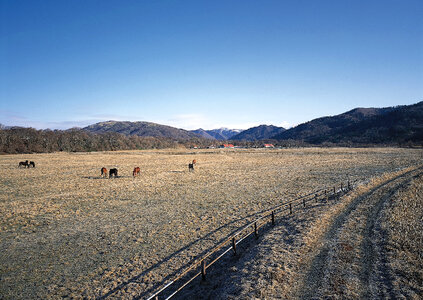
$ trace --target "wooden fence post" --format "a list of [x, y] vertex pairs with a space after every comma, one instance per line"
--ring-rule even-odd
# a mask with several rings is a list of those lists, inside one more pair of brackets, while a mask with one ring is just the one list
[[306, 207], [306, 202], [304, 198], [303, 201], [303, 207]]
[[202, 280], [206, 280], [206, 264], [204, 259], [201, 263], [201, 270]]
[[316, 202], [318, 202], [317, 193], [316, 193], [314, 197]]
[[237, 255], [236, 245], [236, 241], [234, 236], [232, 239], [232, 246], [234, 254], [235, 255]]
[[274, 211], [272, 211], [271, 217], [272, 225], [275, 225], [275, 220]]
[[350, 181], [348, 179], [348, 190], [351, 190]]
[[258, 234], [257, 223], [256, 221], [254, 224], [254, 233], [256, 238], [258, 238]]
[[289, 204], [290, 214], [292, 214], [292, 204], [291, 203]]

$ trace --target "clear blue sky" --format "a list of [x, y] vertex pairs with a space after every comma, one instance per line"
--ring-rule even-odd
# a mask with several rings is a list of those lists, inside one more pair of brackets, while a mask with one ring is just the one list
[[300, 0], [252, 1], [197, 1], [118, 1], [36, 0], [28, 1], [0, 0], [0, 123], [39, 128], [66, 128], [86, 125], [105, 120], [151, 121], [186, 129], [227, 127], [242, 128], [264, 124], [290, 126], [322, 116], [338, 114], [356, 107], [381, 107], [414, 103], [423, 100], [423, 1], [394, 0], [372, 1], [335, 0], [331, 1]]

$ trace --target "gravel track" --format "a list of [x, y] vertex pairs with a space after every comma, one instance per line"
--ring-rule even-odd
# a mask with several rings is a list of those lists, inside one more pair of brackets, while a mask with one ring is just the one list
[[[304, 279], [298, 298], [303, 299], [311, 299], [331, 297], [342, 297], [368, 299], [375, 298], [399, 298], [392, 284], [392, 277], [385, 251], [385, 242], [387, 234], [380, 226], [382, 212], [387, 202], [395, 192], [421, 173], [423, 168], [421, 167], [395, 177], [378, 185], [365, 194], [354, 199], [344, 211], [338, 215], [324, 236], [322, 245], [313, 259]], [[356, 282], [347, 288], [347, 281]]]

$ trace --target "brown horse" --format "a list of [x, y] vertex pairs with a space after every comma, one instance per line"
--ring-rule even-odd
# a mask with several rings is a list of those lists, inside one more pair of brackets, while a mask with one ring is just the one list
[[133, 177], [141, 175], [140, 174], [140, 168], [139, 167], [135, 167], [133, 171]]
[[107, 175], [107, 169], [104, 167], [102, 167], [101, 170], [101, 177], [106, 177]]
[[196, 164], [196, 160], [194, 159], [191, 164], [190, 162], [188, 166], [189, 168], [190, 173], [192, 171], [194, 171], [194, 165]]

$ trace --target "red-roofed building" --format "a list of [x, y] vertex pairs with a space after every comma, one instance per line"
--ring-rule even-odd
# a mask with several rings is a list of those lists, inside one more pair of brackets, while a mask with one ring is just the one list
[[220, 145], [220, 148], [234, 148], [234, 145], [232, 144], [224, 144]]
[[274, 148], [274, 145], [272, 144], [264, 144], [264, 148]]

